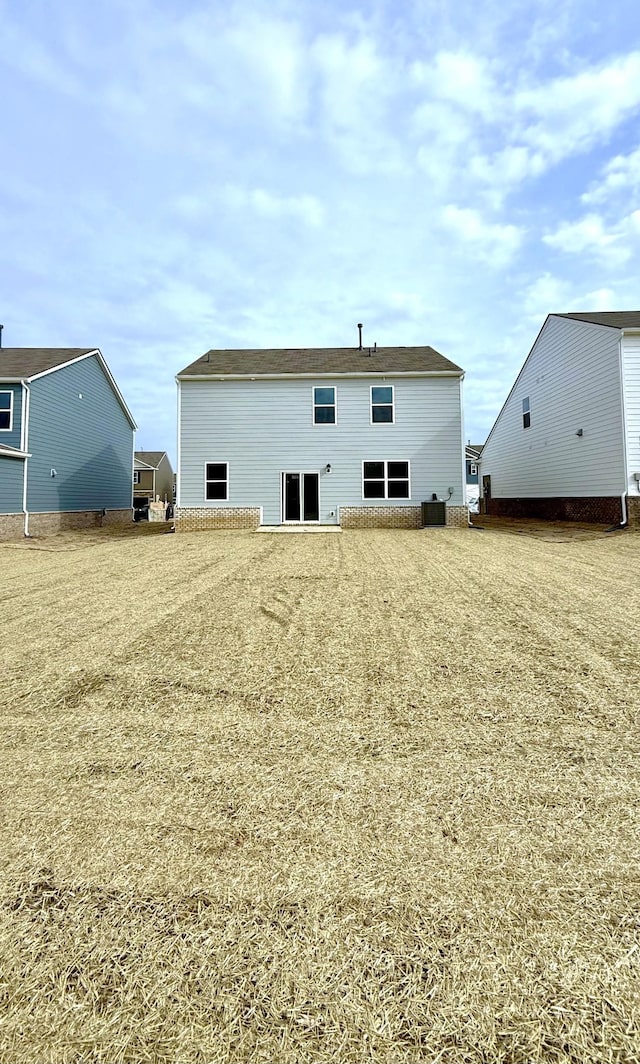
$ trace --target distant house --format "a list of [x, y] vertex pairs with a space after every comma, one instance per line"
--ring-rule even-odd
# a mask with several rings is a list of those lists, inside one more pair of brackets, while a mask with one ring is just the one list
[[452, 525], [468, 523], [465, 493], [461, 392], [463, 371], [431, 347], [211, 350], [178, 374], [179, 438], [176, 530], [308, 524], [349, 527], [420, 527], [423, 501], [440, 501], [437, 520]]
[[157, 499], [165, 503], [173, 503], [174, 497], [174, 473], [167, 453], [163, 451], [136, 451], [134, 455], [133, 484], [133, 500], [134, 510], [146, 509], [150, 503]]
[[479, 499], [479, 462], [481, 453], [483, 448], [483, 444], [472, 444], [469, 442], [465, 448], [466, 484], [466, 498], [470, 511], [477, 512]]
[[482, 508], [486, 514], [636, 525], [640, 522], [640, 312], [584, 312], [548, 315], [491, 431], [480, 457]]
[[135, 423], [99, 349], [0, 348], [0, 539], [25, 534], [40, 535], [66, 528], [130, 521], [132, 516], [132, 494], [131, 477]]

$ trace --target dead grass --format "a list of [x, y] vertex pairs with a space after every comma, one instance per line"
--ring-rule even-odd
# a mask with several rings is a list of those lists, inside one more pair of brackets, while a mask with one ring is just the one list
[[0, 547], [3, 700], [0, 761], [0, 1060], [9, 1064], [159, 1064], [411, 1062], [631, 1062], [640, 1060], [639, 742], [636, 685], [640, 611], [634, 585], [639, 539], [630, 534], [556, 542], [498, 532], [434, 531], [274, 537], [239, 533], [111, 536], [93, 531], [49, 540], [45, 550]]

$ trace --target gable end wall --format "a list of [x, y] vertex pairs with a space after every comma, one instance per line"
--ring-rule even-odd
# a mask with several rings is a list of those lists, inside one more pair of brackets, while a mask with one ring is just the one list
[[[133, 430], [96, 356], [91, 356], [36, 380], [31, 385], [29, 433], [28, 510], [34, 513], [48, 513], [99, 510], [123, 510], [132, 507]], [[52, 478], [51, 469], [56, 469], [56, 476]]]
[[[611, 328], [550, 316], [542, 330], [496, 422], [481, 456], [481, 475], [491, 475], [491, 494], [493, 499], [577, 498], [619, 496], [624, 490], [624, 449], [619, 350], [620, 332]], [[523, 428], [522, 401], [526, 396], [530, 400], [531, 426]]]

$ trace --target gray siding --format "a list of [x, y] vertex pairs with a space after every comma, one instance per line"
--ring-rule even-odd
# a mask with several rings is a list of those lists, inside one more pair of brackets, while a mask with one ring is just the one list
[[[624, 447], [619, 350], [620, 332], [611, 328], [550, 316], [543, 328], [492, 430], [481, 456], [481, 475], [491, 475], [491, 493], [494, 498], [542, 498], [604, 496], [619, 495], [624, 489]], [[531, 425], [523, 429], [522, 401], [526, 396], [530, 401]], [[575, 435], [580, 428], [584, 431], [582, 437]]]
[[20, 513], [23, 508], [23, 491], [24, 459], [10, 458], [0, 455], [0, 514], [7, 514]]
[[640, 472], [640, 335], [629, 335], [622, 338], [622, 356], [624, 387], [627, 459], [627, 465], [629, 478], [628, 487], [629, 494], [637, 496], [639, 492], [639, 485], [634, 476], [635, 472]]
[[[320, 472], [320, 521], [328, 523], [336, 521], [339, 507], [365, 504], [362, 495], [362, 461], [367, 460], [408, 460], [411, 464], [411, 505], [436, 494], [444, 498], [453, 487], [452, 505], [465, 505], [464, 460], [461, 407], [461, 382], [459, 378], [390, 378], [384, 379], [257, 380], [253, 381], [181, 381], [179, 387], [180, 418], [179, 505], [183, 507], [222, 506], [263, 506], [263, 522], [277, 525], [281, 520], [281, 472], [286, 471]], [[370, 385], [395, 385], [395, 424], [370, 424]], [[229, 462], [229, 499], [219, 503], [205, 501], [205, 462]], [[337, 391], [337, 425], [313, 425], [313, 386], [334, 386]], [[366, 500], [366, 505], [407, 506], [407, 500]], [[324, 472], [328, 462], [332, 472]]]
[[[0, 380], [0, 392], [5, 392], [9, 391], [13, 393], [13, 416], [12, 427], [10, 431], [0, 429], [0, 445], [21, 449], [22, 407], [22, 399], [23, 393], [21, 384], [3, 384]], [[0, 361], [2, 353], [0, 349]]]
[[[31, 453], [28, 470], [28, 509], [32, 512], [57, 512], [106, 509], [124, 509], [132, 506], [132, 470], [133, 430], [96, 356], [91, 356], [36, 380], [31, 385], [28, 449]], [[51, 476], [51, 469], [56, 469], [56, 477]]]

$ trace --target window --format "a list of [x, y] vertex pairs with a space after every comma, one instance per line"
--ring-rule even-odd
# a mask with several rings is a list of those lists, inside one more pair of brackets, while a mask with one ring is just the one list
[[363, 499], [410, 499], [409, 466], [409, 461], [364, 461], [363, 466]]
[[228, 463], [224, 462], [220, 463], [207, 463], [205, 477], [205, 496], [207, 500], [226, 500], [228, 497]]
[[12, 427], [13, 401], [13, 391], [0, 391], [0, 431], [11, 431]]
[[371, 423], [393, 423], [394, 419], [394, 390], [393, 386], [371, 386]]
[[313, 418], [314, 424], [336, 424], [336, 391], [335, 387], [314, 387], [313, 392]]
[[477, 475], [477, 465], [472, 463], [470, 463], [470, 475], [474, 475], [473, 476]]
[[139, 485], [140, 483], [140, 472], [139, 470], [135, 470], [133, 474], [133, 481], [134, 485]]
[[530, 401], [528, 396], [522, 400], [522, 405], [523, 429], [529, 428], [531, 423], [530, 410]]

